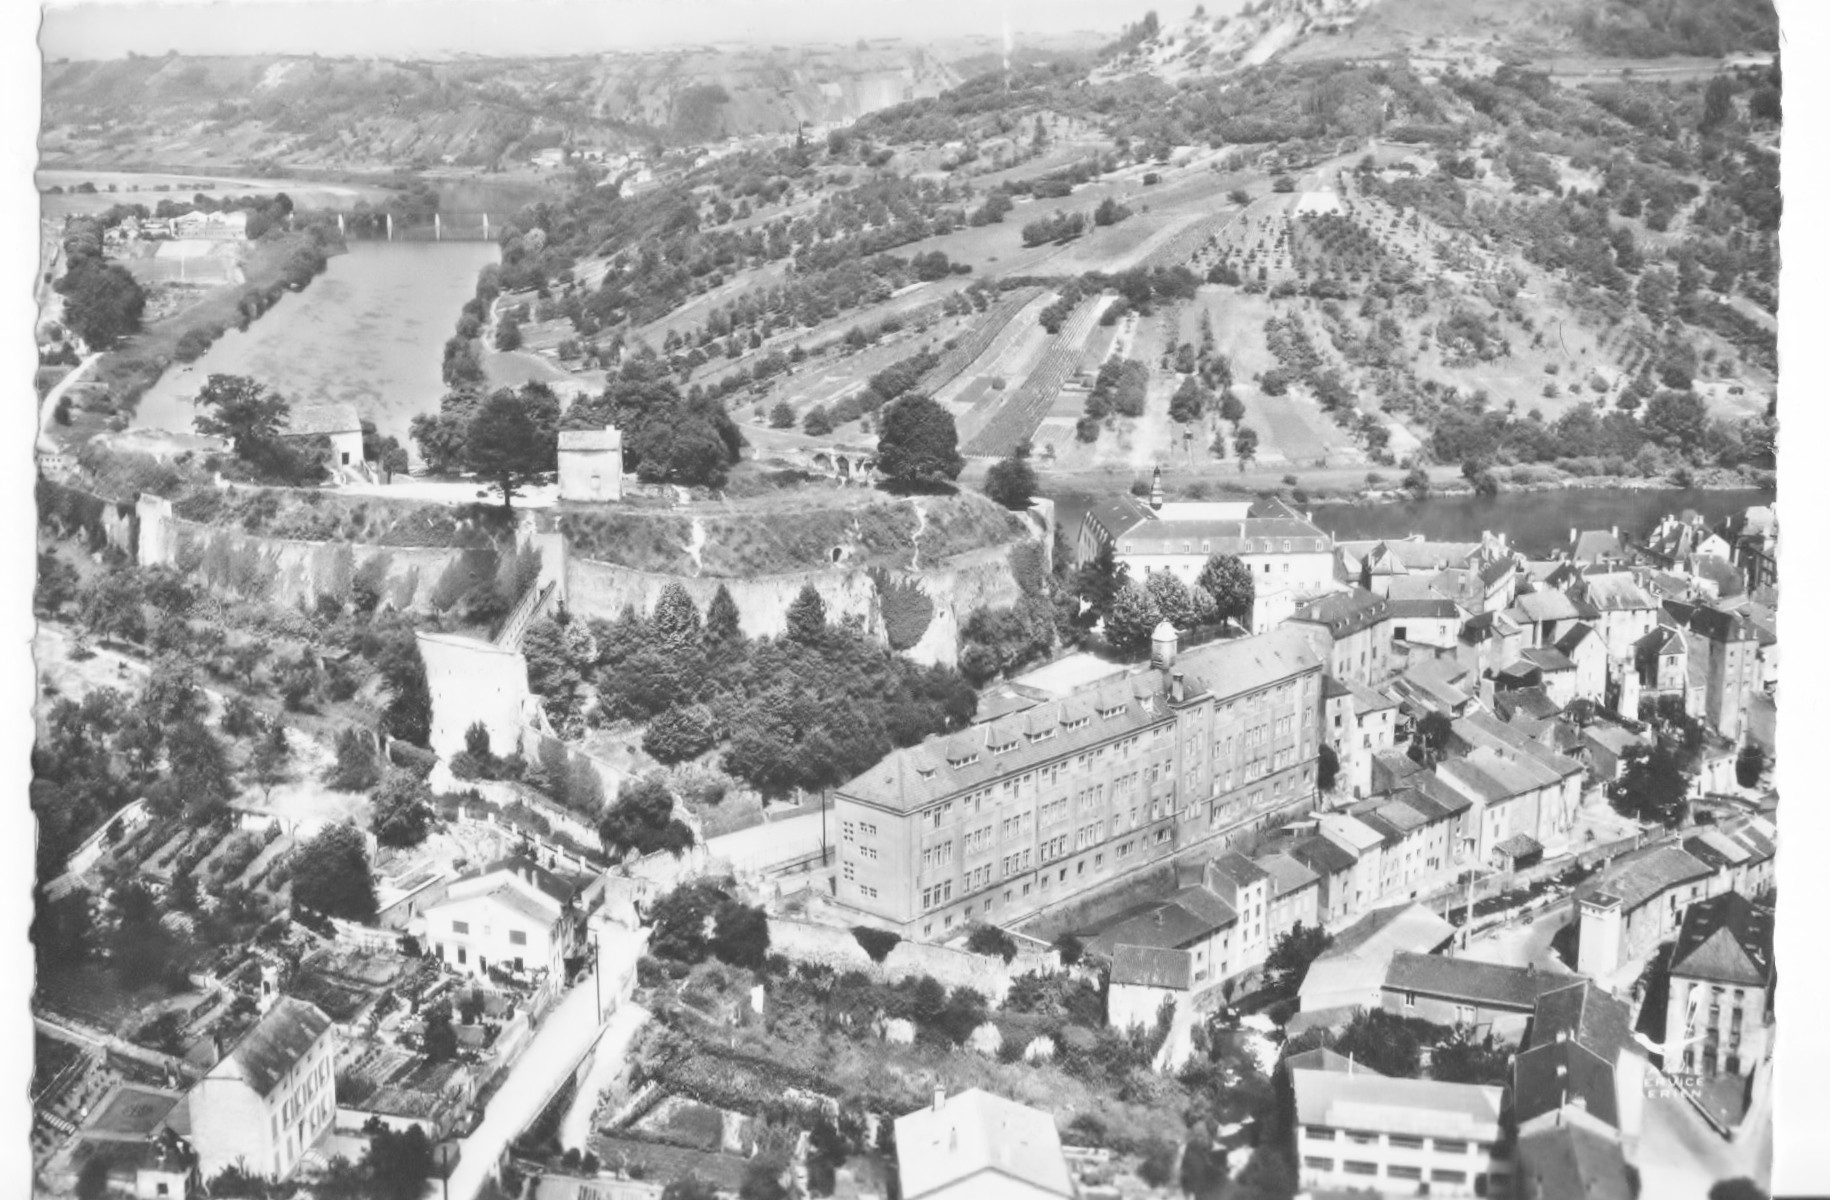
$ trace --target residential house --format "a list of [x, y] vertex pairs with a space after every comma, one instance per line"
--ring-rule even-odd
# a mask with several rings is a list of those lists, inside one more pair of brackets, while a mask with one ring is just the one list
[[1697, 555], [1729, 559], [1732, 548], [1722, 536], [1709, 529], [1703, 517], [1695, 512], [1687, 512], [1676, 516], [1668, 515], [1662, 518], [1640, 548], [1644, 557], [1661, 567], [1672, 568]]
[[1570, 978], [1529, 967], [1514, 967], [1469, 959], [1400, 951], [1392, 956], [1382, 988], [1382, 1006], [1389, 1012], [1438, 1024], [1465, 1028], [1480, 1036], [1491, 1034], [1497, 1041], [1516, 1042], [1522, 1039], [1540, 994], [1568, 983]]
[[[1663, 695], [1674, 695], [1684, 701], [1689, 711], [1689, 672], [1687, 639], [1682, 629], [1673, 624], [1661, 623], [1635, 642], [1634, 657], [1641, 695], [1655, 699]], [[1634, 713], [1622, 713], [1630, 718]]]
[[362, 423], [354, 405], [346, 402], [294, 406], [282, 435], [285, 439], [324, 438], [329, 442], [328, 464], [335, 468], [352, 468], [360, 471], [364, 460]]
[[1600, 705], [1606, 697], [1610, 663], [1608, 647], [1594, 626], [1585, 621], [1573, 626], [1560, 637], [1552, 648], [1571, 664], [1573, 671], [1573, 698], [1587, 699]]
[[1633, 1007], [1594, 982], [1580, 977], [1566, 977], [1560, 984], [1538, 995], [1527, 1036], [1512, 1064], [1512, 1118], [1521, 1133], [1559, 1126], [1579, 1116], [1588, 1120], [1633, 1151], [1639, 1142], [1651, 1069], [1648, 1056], [1632, 1033]]
[[1267, 632], [1287, 616], [1296, 599], [1335, 590], [1332, 539], [1296, 510], [1278, 500], [1247, 502], [1168, 502], [1163, 497], [1159, 472], [1155, 473], [1147, 501], [1128, 495], [1102, 500], [1087, 510], [1075, 544], [1079, 562], [1090, 562], [1107, 543], [1134, 580], [1164, 569], [1192, 587], [1211, 554], [1236, 555], [1254, 576], [1255, 604], [1251, 627], [1254, 633]]
[[1384, 693], [1353, 680], [1343, 681], [1330, 676], [1324, 683], [1324, 704], [1323, 741], [1334, 749], [1339, 766], [1336, 789], [1358, 798], [1372, 791], [1372, 764], [1374, 755], [1395, 747], [1399, 702]]
[[1702, 827], [1683, 843], [1685, 850], [1719, 873], [1721, 881], [1717, 891], [1737, 891], [1749, 897], [1763, 897], [1773, 889], [1773, 868], [1777, 835], [1775, 827], [1764, 818], [1743, 816], [1719, 825]]
[[1579, 886], [1575, 898], [1579, 921], [1577, 970], [1584, 975], [1602, 978], [1650, 953], [1660, 943], [1674, 936], [1687, 907], [1704, 896], [1715, 870], [1683, 849], [1667, 845], [1629, 853]]
[[439, 902], [426, 908], [423, 919], [424, 938], [437, 959], [462, 973], [485, 978], [492, 968], [524, 975], [544, 971], [548, 980], [564, 979], [564, 959], [574, 951], [580, 925], [575, 886], [524, 857], [509, 857], [454, 881]]
[[1620, 1142], [1604, 1124], [1577, 1112], [1563, 1120], [1519, 1135], [1516, 1145], [1516, 1176], [1513, 1193], [1515, 1200], [1638, 1200], [1640, 1190], [1636, 1176], [1631, 1173]]
[[610, 502], [621, 500], [623, 473], [622, 438], [620, 430], [612, 426], [602, 429], [568, 429], [559, 431], [557, 453], [559, 496], [562, 501], [593, 503]]
[[1370, 1009], [1381, 1006], [1385, 981], [1394, 955], [1404, 951], [1430, 955], [1451, 943], [1456, 928], [1430, 909], [1418, 904], [1400, 904], [1370, 912], [1354, 923], [1337, 931], [1329, 947], [1312, 963], [1299, 989], [1300, 1017], [1289, 1026], [1290, 1034], [1301, 1032], [1301, 1026], [1346, 1021], [1356, 1008]]
[[1391, 684], [1391, 689], [1400, 699], [1401, 705], [1407, 702], [1417, 717], [1433, 711], [1457, 718], [1467, 713], [1474, 707], [1480, 691], [1480, 682], [1462, 660], [1458, 659], [1436, 659], [1411, 663]]
[[1355, 855], [1327, 837], [1316, 835], [1291, 842], [1283, 849], [1288, 856], [1317, 875], [1317, 915], [1323, 924], [1332, 925], [1349, 919], [1351, 915], [1359, 910], [1354, 895], [1354, 875], [1358, 861]]
[[1778, 528], [1774, 506], [1754, 506], [1729, 525], [1734, 559], [1746, 578], [1748, 591], [1753, 592], [1765, 587], [1776, 586], [1778, 577]]
[[1108, 978], [1107, 1008], [1109, 1025], [1116, 1029], [1149, 1028], [1155, 1025], [1165, 1001], [1179, 1007], [1193, 992], [1193, 957], [1190, 951], [1168, 948], [1122, 944], [1115, 949]]
[[1553, 646], [1543, 647], [1529, 647], [1522, 651], [1520, 662], [1507, 669], [1512, 679], [1517, 680], [1517, 686], [1541, 686], [1554, 702], [1566, 707], [1578, 697], [1578, 673], [1575, 663], [1559, 649]]
[[1121, 913], [1116, 921], [1080, 933], [1089, 953], [1114, 961], [1124, 947], [1176, 951], [1189, 956], [1188, 990], [1197, 997], [1221, 985], [1226, 979], [1242, 970], [1237, 956], [1239, 913], [1200, 883], [1179, 889], [1166, 900], [1144, 904]]
[[1592, 620], [1607, 648], [1610, 659], [1620, 663], [1633, 658], [1638, 641], [1657, 626], [1661, 605], [1628, 572], [1617, 571], [1601, 574], [1584, 574], [1572, 582], [1567, 590], [1597, 615]]
[[1320, 662], [1300, 630], [1280, 629], [1268, 634], [1219, 642], [1177, 655], [1173, 639], [1159, 653], [1162, 665], [1103, 677], [1051, 701], [901, 750], [834, 792], [833, 823], [839, 830], [837, 902], [910, 938], [936, 939], [975, 917], [1013, 922], [1149, 871], [1203, 843], [1223, 850], [1238, 834], [1313, 808], [1322, 706]]
[[[1679, 601], [1667, 601], [1665, 608], [1691, 633], [1692, 660], [1700, 658], [1705, 665], [1703, 709], [1701, 715], [1721, 735], [1735, 742], [1743, 740], [1751, 697], [1760, 688], [1758, 631], [1746, 614], [1713, 607]], [[1696, 667], [1693, 661], [1692, 678], [1695, 683]]]
[[1290, 1074], [1295, 1100], [1295, 1145], [1300, 1181], [1303, 1188], [1368, 1189], [1387, 1195], [1416, 1196], [1427, 1186], [1429, 1196], [1508, 1195], [1511, 1172], [1502, 1140], [1500, 1087], [1387, 1077], [1350, 1063], [1346, 1069], [1293, 1069]]
[[1681, 1071], [1706, 1077], [1746, 1075], [1770, 1052], [1774, 974], [1772, 909], [1732, 891], [1697, 901], [1685, 911], [1670, 962], [1664, 1043], [1668, 1051], [1682, 1045]]
[[1322, 922], [1320, 874], [1288, 852], [1275, 851], [1254, 857], [1253, 863], [1270, 878], [1270, 906], [1267, 918], [1267, 939], [1271, 946], [1296, 926], [1318, 927]]
[[1472, 857], [1479, 862], [1490, 861], [1498, 844], [1521, 833], [1544, 844], [1547, 828], [1557, 827], [1545, 818], [1545, 809], [1556, 803], [1556, 780], [1548, 780], [1530, 770], [1528, 760], [1507, 758], [1485, 745], [1465, 757], [1447, 760], [1436, 765], [1436, 777], [1471, 800], [1473, 833]]
[[904, 1200], [972, 1200], [1008, 1196], [1015, 1200], [1077, 1196], [1052, 1115], [975, 1088], [950, 1097], [937, 1087], [932, 1105], [897, 1118], [894, 1129], [900, 1192]]
[[[1395, 581], [1407, 579], [1430, 579], [1449, 568], [1463, 565], [1481, 555], [1484, 543], [1480, 542], [1430, 542], [1418, 534], [1407, 538], [1336, 542], [1336, 579], [1345, 584], [1356, 585], [1381, 595], [1388, 595]], [[1504, 544], [1503, 536], [1488, 543], [1495, 551]]]
[[1382, 859], [1385, 835], [1347, 813], [1326, 813], [1319, 818], [1318, 827], [1319, 834], [1355, 858], [1355, 865], [1349, 875], [1348, 885], [1351, 895], [1347, 911], [1357, 914], [1376, 904], [1382, 893], [1384, 870]]
[[1587, 751], [1592, 774], [1604, 782], [1615, 782], [1621, 777], [1629, 752], [1636, 747], [1649, 746], [1653, 740], [1649, 734], [1632, 732], [1623, 726], [1610, 723], [1599, 722], [1583, 727], [1582, 738]]
[[1371, 592], [1356, 588], [1321, 597], [1297, 608], [1289, 622], [1319, 629], [1326, 637], [1327, 672], [1336, 679], [1368, 685], [1382, 681], [1390, 675], [1390, 638], [1391, 602]]
[[1450, 754], [1470, 753], [1484, 747], [1517, 766], [1524, 776], [1543, 786], [1537, 830], [1517, 829], [1513, 832], [1528, 832], [1546, 845], [1573, 826], [1580, 801], [1586, 772], [1581, 762], [1554, 749], [1502, 721], [1490, 713], [1476, 711], [1453, 723], [1450, 741]]
[[335, 1113], [335, 1035], [330, 1018], [312, 1004], [290, 997], [280, 997], [236, 1045], [191, 1088], [183, 1105], [188, 1109], [189, 1137], [197, 1155], [199, 1175], [208, 1180], [230, 1167], [277, 1180], [289, 1178], [304, 1156], [331, 1127]]
[[1487, 676], [1518, 659], [1521, 652], [1529, 643], [1526, 639], [1526, 631], [1504, 611], [1473, 614], [1463, 625], [1460, 634], [1456, 657], [1464, 669], [1478, 678]]
[[1381, 836], [1379, 877], [1373, 902], [1406, 893], [1415, 898], [1415, 884], [1432, 872], [1430, 857], [1432, 815], [1425, 810], [1394, 797], [1374, 797], [1355, 804], [1347, 812], [1353, 819]]
[[1628, 560], [1628, 553], [1617, 526], [1606, 530], [1570, 531], [1569, 561], [1579, 565], [1624, 563]]
[[1270, 937], [1271, 876], [1240, 852], [1228, 851], [1202, 864], [1199, 870], [1199, 884], [1224, 902], [1227, 907], [1238, 915], [1237, 957], [1228, 963], [1228, 974], [1239, 974], [1261, 965], [1269, 951]]
[[1525, 649], [1553, 646], [1573, 626], [1594, 616], [1594, 610], [1572, 598], [1568, 593], [1552, 588], [1518, 595], [1512, 606], [1505, 610], [1506, 614], [1522, 630]]

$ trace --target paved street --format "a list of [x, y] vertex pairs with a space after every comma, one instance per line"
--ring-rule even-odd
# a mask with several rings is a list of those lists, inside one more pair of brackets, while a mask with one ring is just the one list
[[[572, 989], [549, 1015], [499, 1091], [488, 1104], [483, 1121], [463, 1143], [461, 1158], [449, 1181], [449, 1200], [473, 1200], [507, 1146], [534, 1120], [577, 1065], [600, 1031], [598, 1016], [598, 990], [590, 980]], [[603, 994], [608, 1000], [632, 971], [645, 940], [639, 933], [614, 938], [607, 932], [602, 941]]]
[[612, 1015], [596, 1051], [596, 1056], [561, 1125], [560, 1142], [563, 1148], [585, 1150], [591, 1130], [591, 1121], [600, 1096], [621, 1071], [626, 1055], [635, 1035], [650, 1015], [646, 1009], [632, 1002], [623, 1005]]

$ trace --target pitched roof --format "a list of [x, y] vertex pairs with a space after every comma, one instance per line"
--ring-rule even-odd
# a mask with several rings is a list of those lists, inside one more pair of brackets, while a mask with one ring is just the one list
[[1210, 860], [1208, 867], [1211, 872], [1220, 876], [1237, 888], [1243, 888], [1269, 878], [1269, 874], [1238, 851], [1227, 851]]
[[1620, 1140], [1579, 1122], [1571, 1121], [1526, 1132], [1519, 1137], [1516, 1151], [1519, 1182], [1513, 1193], [1521, 1200], [1635, 1200], [1638, 1189], [1632, 1185]]
[[1177, 657], [1177, 667], [1187, 674], [1191, 682], [1197, 678], [1218, 699], [1249, 693], [1275, 682], [1321, 667], [1322, 662], [1306, 630], [1281, 626], [1265, 634], [1210, 643], [1182, 653]]
[[1495, 852], [1514, 859], [1529, 857], [1533, 854], [1541, 854], [1545, 848], [1535, 838], [1523, 833], [1517, 833], [1496, 843], [1493, 848]]
[[1374, 957], [1384, 961], [1397, 952], [1427, 953], [1441, 946], [1454, 936], [1455, 928], [1436, 913], [1418, 904], [1400, 904], [1370, 912], [1336, 934], [1333, 942], [1316, 960], [1352, 957]]
[[1179, 517], [1173, 514], [1173, 506], [1166, 506], [1168, 517], [1150, 513], [1113, 531], [1114, 538], [1122, 541], [1121, 554], [1185, 554], [1184, 544], [1193, 543], [1200, 553], [1250, 554], [1279, 552], [1282, 545], [1289, 542], [1289, 552], [1328, 553], [1331, 547], [1328, 535], [1305, 520], [1280, 517], [1217, 518], [1201, 516]]
[[1323, 875], [1336, 874], [1349, 870], [1358, 862], [1355, 857], [1329, 839], [1317, 835], [1305, 838], [1290, 845], [1286, 851], [1293, 858]]
[[1383, 692], [1350, 679], [1343, 684], [1346, 690], [1353, 698], [1355, 713], [1369, 713], [1398, 707], [1398, 702]]
[[1126, 985], [1185, 990], [1189, 988], [1192, 975], [1192, 957], [1189, 952], [1171, 948], [1122, 944], [1115, 947], [1109, 981], [1113, 985]]
[[1343, 813], [1327, 813], [1320, 818], [1321, 828], [1325, 836], [1331, 835], [1331, 840], [1337, 840], [1337, 844], [1346, 843], [1343, 848], [1355, 853], [1362, 853], [1382, 844], [1385, 839], [1383, 834], [1354, 817]]
[[333, 402], [316, 405], [297, 405], [291, 409], [283, 435], [288, 437], [337, 434], [361, 431], [361, 421], [354, 405], [347, 402]]
[[1369, 1073], [1298, 1069], [1290, 1073], [1294, 1089], [1297, 1117], [1300, 1124], [1409, 1135], [1426, 1135], [1472, 1141], [1494, 1141], [1498, 1135], [1502, 1092], [1498, 1087], [1389, 1077]]
[[945, 1099], [939, 1111], [928, 1105], [895, 1120], [895, 1138], [902, 1196], [911, 1200], [935, 1193], [963, 1180], [988, 1173], [1008, 1177], [1048, 1194], [1071, 1197], [1074, 1191], [1052, 1115], [975, 1088]]
[[1568, 982], [1569, 977], [1532, 969], [1400, 950], [1393, 955], [1384, 984], [1386, 991], [1416, 992], [1485, 1006], [1531, 1011], [1539, 995]]
[[1580, 562], [1589, 561], [1605, 557], [1620, 557], [1624, 550], [1618, 534], [1610, 530], [1580, 531], [1576, 538], [1571, 551], [1573, 559]]
[[1454, 721], [1452, 729], [1455, 737], [1472, 747], [1486, 746], [1504, 756], [1524, 764], [1529, 763], [1559, 779], [1582, 774], [1584, 769], [1581, 763], [1557, 752], [1511, 727], [1490, 713], [1473, 711]]
[[559, 431], [557, 450], [562, 451], [607, 451], [620, 449], [622, 444], [621, 432], [616, 427], [602, 429], [564, 429]]
[[1545, 671], [1566, 671], [1574, 669], [1574, 664], [1565, 652], [1553, 647], [1525, 648], [1521, 653], [1521, 658]]
[[1419, 596], [1415, 597], [1392, 597], [1390, 601], [1390, 616], [1395, 619], [1458, 619], [1463, 613], [1454, 600], [1437, 596]]
[[1569, 596], [1560, 590], [1548, 589], [1535, 592], [1521, 594], [1515, 598], [1512, 608], [1523, 615], [1527, 621], [1540, 622], [1578, 619], [1581, 613]]
[[1576, 586], [1581, 590], [1586, 601], [1601, 612], [1657, 608], [1658, 604], [1631, 575], [1621, 572], [1599, 575], [1585, 575]]
[[1521, 1124], [1574, 1103], [1580, 1103], [1591, 1116], [1618, 1128], [1619, 1117], [1613, 1064], [1601, 1054], [1575, 1040], [1545, 1042], [1516, 1055], [1513, 1065], [1512, 1109], [1515, 1120]]
[[1199, 914], [1178, 901], [1151, 905], [1104, 929], [1088, 940], [1089, 948], [1102, 955], [1111, 956], [1123, 945], [1175, 949], [1206, 938], [1229, 923]]
[[1387, 599], [1372, 592], [1356, 588], [1347, 591], [1331, 593], [1297, 608], [1290, 620], [1325, 626], [1334, 638], [1340, 639], [1365, 630], [1390, 617], [1391, 605]]
[[1292, 855], [1281, 851], [1263, 855], [1254, 861], [1272, 879], [1271, 891], [1274, 898], [1280, 898], [1289, 894], [1319, 883], [1320, 875]]
[[1577, 978], [1538, 995], [1531, 1022], [1527, 1049], [1564, 1041], [1575, 1041], [1611, 1065], [1617, 1062], [1621, 1052], [1633, 1047], [1630, 1005], [1586, 978]]
[[1281, 1064], [1287, 1071], [1310, 1070], [1363, 1073], [1376, 1076], [1382, 1074], [1374, 1069], [1326, 1047], [1319, 1047], [1312, 1050], [1292, 1054], [1283, 1059]]
[[270, 1009], [208, 1074], [209, 1078], [238, 1078], [263, 1097], [267, 1097], [287, 1074], [332, 1027], [331, 1019], [313, 1004], [288, 996], [281, 996]]
[[1495, 695], [1493, 706], [1496, 714], [1509, 723], [1514, 723], [1520, 715], [1541, 720], [1552, 718], [1562, 711], [1562, 706], [1552, 699], [1542, 686], [1512, 689]]
[[1555, 644], [1555, 649], [1567, 656], [1572, 656], [1587, 641], [1592, 640], [1599, 646], [1600, 639], [1594, 628], [1585, 621], [1572, 626]]
[[1752, 856], [1750, 851], [1720, 830], [1712, 827], [1703, 827], [1693, 836], [1682, 839], [1683, 849], [1714, 869], [1737, 866], [1749, 860]]
[[1666, 845], [1627, 854], [1597, 875], [1578, 886], [1578, 898], [1587, 898], [1598, 893], [1605, 893], [1619, 899], [1625, 912], [1630, 912], [1660, 896], [1670, 888], [1706, 878], [1714, 873], [1712, 868], [1678, 847]]
[[1434, 570], [1463, 563], [1482, 549], [1480, 542], [1453, 542], [1429, 541], [1417, 537], [1347, 541], [1337, 543], [1342, 548], [1360, 558], [1372, 557], [1376, 560], [1390, 558], [1413, 570]]
[[1671, 961], [1670, 974], [1722, 983], [1764, 987], [1771, 981], [1773, 958], [1773, 922], [1771, 910], [1756, 905], [1736, 891], [1697, 901], [1685, 913]]

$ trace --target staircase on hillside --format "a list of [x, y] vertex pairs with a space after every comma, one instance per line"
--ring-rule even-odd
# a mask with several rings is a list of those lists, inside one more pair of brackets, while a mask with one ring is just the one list
[[545, 608], [556, 590], [556, 581], [549, 581], [544, 584], [536, 581], [526, 590], [493, 636], [492, 641], [497, 647], [509, 650], [520, 650], [528, 626]]

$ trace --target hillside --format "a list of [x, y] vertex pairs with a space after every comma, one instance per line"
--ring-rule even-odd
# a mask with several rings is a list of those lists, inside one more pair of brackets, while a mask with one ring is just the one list
[[295, 57], [164, 57], [46, 64], [41, 145], [45, 166], [235, 165], [256, 172], [275, 163], [295, 170], [425, 168], [442, 164], [499, 168], [552, 145], [619, 150], [650, 145], [702, 143], [744, 134], [793, 132], [799, 123], [843, 123], [876, 109], [943, 91], [961, 80], [944, 59], [915, 46], [881, 43], [868, 46], [693, 50], [566, 59], [469, 59], [431, 63]]

